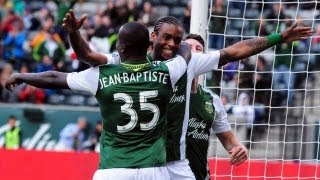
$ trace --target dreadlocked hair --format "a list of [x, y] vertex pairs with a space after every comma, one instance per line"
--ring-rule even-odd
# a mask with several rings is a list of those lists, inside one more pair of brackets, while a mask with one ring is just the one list
[[154, 28], [154, 32], [158, 34], [159, 31], [163, 24], [171, 24], [181, 27], [183, 30], [183, 26], [182, 25], [175, 17], [171, 16], [165, 16], [167, 17], [163, 17], [157, 20], [157, 22], [155, 24]]

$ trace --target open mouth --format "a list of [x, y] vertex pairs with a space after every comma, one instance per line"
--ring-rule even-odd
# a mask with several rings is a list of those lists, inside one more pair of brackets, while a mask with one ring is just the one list
[[161, 54], [163, 58], [168, 59], [172, 58], [173, 56], [173, 50], [167, 49], [162, 49], [162, 50]]

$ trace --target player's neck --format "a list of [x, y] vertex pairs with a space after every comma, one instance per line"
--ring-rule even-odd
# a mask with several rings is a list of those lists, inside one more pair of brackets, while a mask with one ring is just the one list
[[191, 93], [197, 93], [197, 91], [199, 86], [198, 81], [198, 77], [197, 77], [193, 79], [191, 89]]
[[146, 59], [146, 55], [142, 56], [131, 56], [125, 57], [122, 61], [123, 63], [134, 64], [139, 63], [148, 62], [147, 57]]

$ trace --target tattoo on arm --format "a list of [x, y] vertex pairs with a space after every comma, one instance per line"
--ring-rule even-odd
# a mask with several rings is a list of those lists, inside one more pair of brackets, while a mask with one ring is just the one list
[[229, 54], [226, 50], [222, 49], [220, 51], [220, 60], [230, 59], [231, 58]]
[[253, 55], [257, 54], [270, 47], [267, 38], [263, 37], [264, 38], [257, 38], [246, 40], [241, 41], [227, 48], [221, 49], [220, 52], [220, 57], [219, 66], [221, 66], [233, 61], [236, 61], [247, 58]]
[[255, 38], [257, 39], [252, 39], [243, 41], [243, 42], [246, 46], [251, 47], [251, 51], [250, 54], [253, 55], [258, 53], [270, 47], [270, 46], [267, 39], [265, 38]]

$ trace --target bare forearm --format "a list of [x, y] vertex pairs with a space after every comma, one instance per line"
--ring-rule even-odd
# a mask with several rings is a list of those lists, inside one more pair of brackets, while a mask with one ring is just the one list
[[221, 66], [230, 62], [237, 61], [251, 56], [259, 53], [271, 47], [266, 37], [261, 37], [263, 38], [258, 38], [241, 41], [227, 48], [221, 49], [220, 52], [220, 60], [219, 65]]
[[67, 84], [67, 74], [65, 73], [54, 71], [45, 71], [47, 72], [37, 73], [22, 73], [19, 77], [19, 81], [39, 88], [58, 89], [69, 89], [68, 85]]
[[73, 33], [71, 33], [69, 34], [70, 40], [71, 45], [73, 49], [76, 54], [78, 59], [83, 62], [91, 64], [89, 60], [89, 55], [91, 52], [92, 51], [87, 41], [83, 38], [78, 30]]
[[93, 51], [90, 47], [88, 42], [82, 37], [79, 31], [75, 31], [74, 33], [70, 33], [69, 35], [70, 37], [70, 41], [71, 45], [77, 56], [79, 60], [83, 62], [88, 64], [93, 67], [105, 64], [107, 64], [108, 60], [106, 56], [98, 52]]
[[227, 151], [231, 150], [233, 147], [242, 145], [238, 139], [236, 137], [232, 131], [231, 130], [226, 132], [220, 133], [218, 133], [217, 136], [220, 141], [224, 147]]

